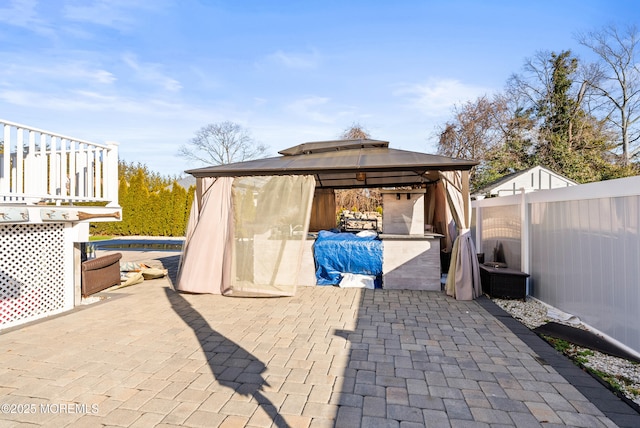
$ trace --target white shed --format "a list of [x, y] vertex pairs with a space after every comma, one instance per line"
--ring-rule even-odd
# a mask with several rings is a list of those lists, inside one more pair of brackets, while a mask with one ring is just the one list
[[552, 171], [542, 166], [536, 166], [531, 168], [509, 174], [492, 183], [480, 189], [471, 196], [475, 199], [480, 199], [487, 197], [504, 196], [518, 194], [524, 189], [525, 192], [529, 192], [552, 189], [577, 185], [578, 183], [566, 177]]

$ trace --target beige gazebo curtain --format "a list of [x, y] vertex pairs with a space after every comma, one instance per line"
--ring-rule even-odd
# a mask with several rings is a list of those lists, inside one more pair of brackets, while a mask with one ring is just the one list
[[195, 293], [223, 294], [229, 296], [294, 296], [304, 244], [308, 231], [315, 181], [312, 176], [266, 176], [262, 177], [242, 177], [200, 178], [191, 212], [181, 259], [176, 286], [177, 290]]
[[453, 245], [450, 268], [447, 276], [446, 289], [447, 294], [459, 300], [471, 300], [482, 295], [478, 261], [475, 246], [472, 239], [470, 230], [471, 210], [468, 187], [468, 171], [446, 171], [439, 174], [444, 185], [448, 203], [457, 226], [458, 236]]
[[295, 294], [304, 245], [308, 233], [315, 182], [313, 176], [293, 175], [295, 176], [275, 176], [241, 177], [235, 179], [232, 191], [234, 226], [232, 274], [229, 288], [222, 291], [224, 295], [246, 297], [291, 296]]
[[202, 178], [198, 179], [196, 196], [193, 202], [189, 220], [175, 288], [181, 291], [200, 293], [220, 294], [228, 287], [231, 269], [231, 255], [228, 251], [233, 241], [233, 225], [231, 193], [233, 178], [229, 177], [215, 178]]

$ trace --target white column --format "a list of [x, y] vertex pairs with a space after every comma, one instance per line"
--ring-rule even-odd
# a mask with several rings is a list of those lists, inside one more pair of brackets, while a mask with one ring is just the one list
[[105, 198], [109, 200], [107, 207], [119, 207], [118, 196], [118, 149], [119, 143], [115, 142], [107, 142], [108, 150], [106, 156], [104, 175]]

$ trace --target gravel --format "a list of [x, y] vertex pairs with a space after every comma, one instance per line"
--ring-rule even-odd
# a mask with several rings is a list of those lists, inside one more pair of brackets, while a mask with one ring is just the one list
[[[583, 366], [611, 376], [617, 384], [619, 389], [627, 398], [640, 406], [640, 364], [624, 359], [607, 355], [597, 351], [578, 346], [572, 345], [565, 353], [573, 359], [578, 358]], [[532, 329], [551, 321], [569, 325], [578, 328], [588, 329], [588, 327], [578, 319], [546, 305], [535, 299], [528, 297], [525, 301], [515, 300], [492, 299], [495, 303], [523, 324]]]

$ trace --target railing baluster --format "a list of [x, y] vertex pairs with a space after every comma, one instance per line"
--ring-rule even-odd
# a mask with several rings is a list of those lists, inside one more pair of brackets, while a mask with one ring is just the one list
[[48, 172], [47, 140], [46, 134], [40, 132], [40, 152], [38, 165], [40, 172], [40, 180], [38, 186], [37, 194], [47, 194]]
[[11, 128], [9, 125], [4, 125], [4, 133], [2, 151], [2, 164], [0, 167], [0, 191], [4, 194], [9, 194], [11, 189], [10, 188], [10, 164], [11, 142], [11, 136], [10, 132]]
[[98, 198], [102, 198], [104, 193], [103, 192], [104, 186], [103, 181], [103, 177], [101, 169], [103, 163], [99, 160], [104, 157], [104, 149], [99, 148], [94, 151], [94, 157], [95, 195]]
[[29, 139], [27, 151], [25, 158], [24, 175], [24, 194], [37, 194], [37, 182], [39, 181], [40, 171], [36, 168], [35, 161], [35, 132], [31, 130], [28, 131]]
[[68, 181], [67, 156], [67, 151], [66, 147], [67, 139], [61, 137], [60, 142], [60, 167], [59, 176], [61, 193], [60, 194], [62, 197], [60, 201], [67, 199], [64, 197], [69, 196], [68, 187], [69, 179]]
[[67, 158], [68, 160], [68, 171], [67, 175], [68, 189], [68, 196], [76, 197], [79, 196], [79, 190], [81, 189], [76, 188], [77, 182], [76, 174], [77, 170], [76, 160], [76, 155], [77, 151], [75, 147], [76, 143], [72, 140], [68, 140], [69, 145]]
[[2, 150], [0, 156], [2, 156], [0, 164], [0, 190], [4, 193], [8, 193], [9, 189], [9, 184], [6, 179], [6, 175], [5, 171], [7, 171], [9, 166], [9, 160], [8, 155], [4, 154], [10, 152], [9, 145], [9, 141], [10, 136], [9, 131], [10, 129], [6, 124], [3, 128]]
[[16, 160], [13, 169], [15, 172], [15, 179], [13, 189], [16, 194], [24, 193], [24, 166], [23, 162], [24, 146], [24, 129], [18, 127], [17, 131], [16, 142]]
[[76, 173], [75, 173], [77, 185], [77, 189], [78, 195], [86, 199], [89, 195], [89, 190], [88, 190], [86, 173], [87, 169], [86, 152], [86, 145], [78, 142], [77, 145], [78, 149], [76, 157]]
[[50, 147], [48, 159], [49, 169], [49, 194], [55, 196], [59, 196], [58, 187], [58, 174], [57, 167], [58, 163], [57, 156], [57, 137], [52, 137], [50, 140]]
[[86, 146], [83, 158], [85, 167], [84, 166], [83, 175], [85, 180], [86, 194], [87, 198], [94, 198], [95, 194], [93, 187], [92, 164], [92, 154], [93, 148], [89, 146]]

